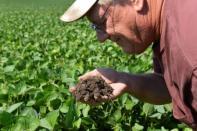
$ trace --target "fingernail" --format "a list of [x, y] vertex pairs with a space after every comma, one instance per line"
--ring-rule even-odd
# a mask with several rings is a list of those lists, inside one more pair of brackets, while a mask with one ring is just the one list
[[74, 92], [76, 90], [75, 87], [73, 87], [69, 88], [70, 93], [71, 92]]

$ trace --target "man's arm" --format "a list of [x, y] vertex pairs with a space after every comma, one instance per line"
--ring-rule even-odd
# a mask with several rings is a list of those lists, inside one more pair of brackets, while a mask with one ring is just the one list
[[171, 98], [170, 96], [164, 80], [163, 76], [159, 74], [154, 73], [150, 74], [142, 74], [138, 75], [125, 73], [119, 73], [119, 80], [127, 85], [126, 90], [126, 91], [135, 97], [143, 101], [154, 104], [165, 104], [171, 102]]
[[[102, 98], [101, 102], [104, 102], [112, 99], [116, 99], [119, 96], [126, 92], [143, 101], [146, 102], [154, 104], [165, 104], [170, 102], [171, 98], [167, 89], [163, 76], [155, 73], [151, 74], [143, 74], [139, 75], [131, 74], [120, 72], [118, 72], [112, 69], [106, 68], [100, 68], [89, 72], [80, 77], [80, 80], [82, 80], [90, 78], [94, 76], [100, 76], [114, 89], [111, 98]], [[73, 94], [76, 90], [76, 87], [74, 87], [69, 89]], [[92, 104], [94, 103], [88, 102], [85, 103]], [[82, 102], [84, 102], [83, 99]]]

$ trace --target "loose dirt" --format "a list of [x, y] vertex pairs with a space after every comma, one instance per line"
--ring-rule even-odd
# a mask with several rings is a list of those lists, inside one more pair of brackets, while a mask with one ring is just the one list
[[106, 96], [110, 98], [113, 91], [112, 87], [108, 84], [100, 77], [94, 77], [84, 80], [81, 81], [77, 84], [76, 89], [75, 95], [77, 100], [87, 101], [94, 102], [99, 102], [100, 98], [103, 98], [101, 97]]

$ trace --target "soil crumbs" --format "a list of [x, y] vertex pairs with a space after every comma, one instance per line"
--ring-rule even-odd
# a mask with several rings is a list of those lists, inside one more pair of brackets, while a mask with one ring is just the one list
[[99, 102], [100, 98], [103, 98], [101, 97], [106, 96], [110, 98], [112, 94], [113, 90], [113, 88], [108, 84], [100, 77], [96, 76], [97, 77], [93, 77], [85, 80], [80, 81], [77, 85], [76, 88], [75, 96], [77, 100], [87, 101], [94, 102]]

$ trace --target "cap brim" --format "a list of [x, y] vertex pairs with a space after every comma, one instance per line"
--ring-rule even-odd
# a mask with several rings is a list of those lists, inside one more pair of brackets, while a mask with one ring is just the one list
[[60, 20], [64, 21], [65, 22], [69, 22], [74, 21], [80, 18], [86, 14], [91, 7], [95, 4], [97, 0], [76, 0], [68, 9], [60, 18]]

